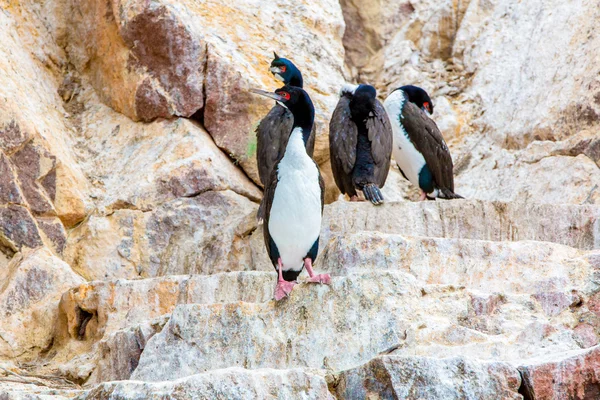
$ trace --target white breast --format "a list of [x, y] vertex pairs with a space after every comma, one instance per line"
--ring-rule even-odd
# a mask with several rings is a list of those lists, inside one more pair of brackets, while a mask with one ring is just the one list
[[419, 187], [419, 173], [426, 162], [422, 155], [415, 147], [409, 139], [407, 134], [401, 122], [402, 116], [402, 109], [405, 101], [407, 101], [402, 90], [396, 90], [390, 94], [383, 104], [387, 112], [392, 126], [393, 134], [393, 156], [400, 169], [401, 169], [412, 184]]
[[318, 170], [312, 159], [307, 155], [302, 137], [302, 132], [301, 128], [296, 128], [291, 135], [284, 156], [278, 165], [278, 182], [271, 207], [268, 226], [271, 237], [277, 246], [284, 266], [284, 270], [301, 270], [303, 265], [303, 259], [319, 237], [321, 224], [321, 193]]

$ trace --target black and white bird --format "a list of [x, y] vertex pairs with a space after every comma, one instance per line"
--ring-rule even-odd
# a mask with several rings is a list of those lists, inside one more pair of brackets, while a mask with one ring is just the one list
[[[257, 139], [257, 162], [259, 175], [261, 182], [265, 185], [276, 162], [283, 154], [285, 150], [290, 130], [293, 124], [293, 117], [291, 112], [283, 106], [276, 104], [264, 118], [263, 118], [256, 129]], [[276, 79], [283, 81], [285, 85], [303, 88], [303, 80], [301, 72], [292, 62], [285, 58], [281, 58], [275, 53], [275, 58], [271, 63], [270, 70]], [[314, 130], [312, 130], [306, 145], [307, 152], [312, 159], [314, 150], [315, 140]]]
[[362, 85], [344, 85], [340, 93], [340, 99], [333, 113], [330, 123], [330, 159], [334, 178], [337, 186], [343, 194], [348, 194], [351, 201], [358, 201], [357, 189], [364, 193], [365, 198], [376, 205], [382, 204], [384, 200], [380, 190], [384, 185], [389, 171], [393, 140], [391, 125], [384, 107], [376, 98], [376, 90], [373, 86], [361, 84]]
[[265, 184], [264, 205], [264, 241], [270, 258], [279, 275], [274, 298], [280, 300], [291, 292], [302, 269], [306, 268], [309, 275], [308, 282], [330, 283], [330, 276], [326, 274], [315, 274], [312, 267], [317, 256], [324, 199], [324, 183], [317, 165], [307, 152], [306, 147], [314, 124], [314, 108], [309, 96], [303, 89], [291, 86], [284, 86], [273, 93], [260, 90], [252, 90], [252, 92], [272, 98], [292, 113], [293, 121], [289, 131], [285, 133], [286, 139], [286, 146], [282, 157], [276, 161], [270, 176]]
[[[282, 157], [285, 151], [290, 130], [293, 124], [293, 115], [287, 108], [279, 104], [275, 104], [268, 114], [262, 119], [256, 129], [257, 141], [257, 166], [261, 183], [265, 186], [269, 178], [276, 161]], [[276, 79], [283, 81], [285, 85], [303, 88], [303, 78], [301, 72], [290, 60], [280, 57], [274, 52], [274, 58], [270, 66], [270, 71]], [[306, 148], [308, 155], [312, 158], [314, 152], [315, 140], [315, 133], [313, 128], [306, 143]], [[259, 221], [264, 219], [264, 203], [261, 203], [257, 215]]]
[[447, 199], [463, 198], [454, 192], [453, 163], [449, 150], [436, 124], [425, 112], [433, 113], [433, 105], [429, 96], [423, 89], [413, 86], [403, 86], [393, 91], [383, 103], [389, 116], [393, 131], [393, 155], [402, 175], [414, 185], [420, 188], [421, 194], [420, 200], [440, 198]]

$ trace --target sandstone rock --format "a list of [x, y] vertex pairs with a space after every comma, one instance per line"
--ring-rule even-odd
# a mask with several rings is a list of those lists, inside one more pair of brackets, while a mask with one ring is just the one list
[[[90, 359], [87, 363], [81, 361], [88, 361], [88, 354], [79, 355], [72, 360], [69, 365], [61, 365], [60, 369], [63, 374], [84, 379], [89, 386], [113, 380], [124, 380], [128, 379], [137, 366], [141, 355], [149, 339], [161, 330], [166, 323], [168, 318], [164, 317], [112, 333], [98, 343], [98, 355]], [[68, 367], [75, 367], [75, 374]]]
[[92, 216], [84, 223], [72, 231], [65, 253], [65, 258], [70, 265], [83, 276], [90, 280], [123, 278], [150, 277], [182, 274], [213, 273], [251, 268], [251, 250], [247, 244], [249, 235], [256, 227], [256, 204], [232, 191], [205, 191], [193, 197], [170, 201], [149, 212], [134, 210], [119, 210], [108, 216]]
[[493, 145], [488, 148], [475, 153], [471, 162], [471, 167], [456, 178], [456, 184], [457, 192], [467, 198], [475, 198], [485, 200], [495, 199], [508, 202], [523, 199], [530, 199], [538, 203], [600, 204], [600, 194], [597, 189], [600, 185], [600, 170], [593, 160], [583, 154], [574, 156], [566, 155], [550, 155], [546, 152], [541, 153], [533, 149], [527, 149], [515, 152], [501, 149]]
[[24, 205], [25, 203], [24, 199], [17, 182], [16, 177], [12, 168], [12, 165], [3, 152], [0, 152], [0, 204], [13, 204]]
[[491, 134], [500, 143], [509, 147], [521, 147], [536, 139], [557, 140], [568, 137], [584, 128], [596, 125], [600, 115], [598, 70], [597, 66], [586, 61], [599, 57], [600, 37], [593, 34], [597, 12], [596, 4], [592, 1], [581, 1], [575, 9], [557, 1], [536, 1], [525, 4], [517, 1], [493, 2], [471, 1], [458, 33], [453, 52], [462, 56], [466, 70], [474, 74], [468, 90], [471, 94], [479, 96], [486, 113], [481, 118], [491, 129]]
[[508, 364], [495, 362], [488, 363], [473, 361], [462, 358], [440, 359], [421, 357], [380, 356], [361, 366], [340, 373], [335, 383], [335, 392], [339, 398], [350, 399], [356, 398], [407, 399], [482, 399], [512, 399], [519, 400], [523, 398], [518, 392], [521, 382], [521, 378], [517, 370]]
[[[300, 367], [344, 369], [365, 361], [396, 343], [406, 327], [402, 317], [407, 306], [400, 299], [419, 295], [413, 279], [399, 274], [388, 273], [375, 279], [367, 274], [357, 277], [336, 279], [331, 286], [304, 284], [296, 287], [287, 301], [256, 304], [243, 302], [205, 305], [180, 305], [173, 312], [168, 324], [148, 342], [132, 379], [155, 381], [175, 379], [218, 368], [239, 367], [254, 369], [267, 367], [281, 369]], [[377, 318], [385, 313], [387, 318]]]
[[596, 346], [588, 349], [567, 353], [554, 355], [539, 359], [529, 360], [522, 362], [519, 368], [523, 378], [523, 392], [527, 399], [540, 400], [565, 398], [576, 399], [597, 399], [600, 395], [600, 378], [599, 374], [600, 368], [600, 347]]
[[3, 100], [0, 106], [0, 151], [11, 158], [12, 170], [19, 179], [19, 186], [33, 213], [40, 215], [57, 215], [68, 228], [85, 217], [87, 185], [75, 161], [70, 140], [70, 127], [65, 118], [61, 100], [56, 92], [60, 82], [65, 55], [61, 48], [54, 42], [50, 27], [56, 20], [46, 24], [36, 21], [36, 17], [31, 15], [32, 9], [24, 6], [8, 7], [7, 12], [0, 15], [0, 24], [5, 35], [0, 44], [0, 68], [7, 72], [0, 77], [0, 84], [3, 88]]
[[[386, 271], [367, 271], [334, 278], [331, 286], [304, 284], [297, 286], [288, 300], [261, 304], [241, 303], [201, 305], [180, 305], [174, 311], [167, 325], [147, 343], [132, 378], [151, 381], [175, 379], [216, 368], [239, 366], [253, 369], [268, 366], [282, 369], [298, 367], [321, 368], [343, 370], [367, 361], [381, 352], [393, 351], [395, 355], [450, 357], [460, 356], [493, 361], [511, 361], [580, 348], [580, 337], [572, 330], [589, 312], [583, 303], [572, 304], [559, 315], [548, 315], [532, 294], [511, 294], [500, 291], [489, 294], [451, 285], [436, 284], [425, 285], [409, 273]], [[593, 323], [597, 328], [599, 322], [596, 318]]]
[[532, 294], [542, 300], [544, 296], [561, 291], [568, 292], [571, 287], [591, 294], [600, 289], [599, 282], [594, 277], [597, 267], [586, 258], [587, 253], [570, 247], [555, 244], [529, 241], [511, 242], [497, 242], [461, 239], [426, 238], [384, 234], [376, 232], [356, 232], [333, 237], [320, 256], [317, 267], [334, 275], [347, 275], [355, 272], [380, 270], [406, 271], [424, 284], [439, 285], [452, 285], [486, 293], [496, 292], [522, 294]]
[[116, 382], [105, 383], [78, 398], [82, 400], [101, 400], [105, 399], [122, 400], [135, 398], [154, 399], [160, 399], [167, 398], [180, 400], [215, 399], [269, 398], [281, 400], [295, 398], [320, 400], [325, 399], [335, 399], [328, 390], [325, 380], [320, 376], [298, 369], [285, 370], [267, 369], [250, 370], [239, 368], [229, 368], [220, 370], [215, 370], [171, 382], [146, 383], [134, 381]]
[[[93, 0], [71, 2], [72, 25], [69, 34], [69, 54], [80, 72], [91, 79], [91, 83], [104, 101], [116, 110], [136, 120], [150, 121], [158, 117], [181, 116], [200, 118], [218, 145], [237, 161], [256, 182], [254, 125], [266, 114], [273, 102], [258, 98], [246, 90], [252, 86], [271, 88], [278, 87], [268, 71], [273, 49], [290, 56], [304, 73], [307, 85], [317, 108], [318, 131], [317, 158], [321, 163], [328, 159], [325, 130], [329, 114], [335, 105], [338, 91], [342, 83], [343, 51], [341, 40], [343, 25], [339, 4], [331, 0], [317, 3], [307, 2], [292, 7], [275, 5], [254, 13], [255, 2], [249, 0], [226, 6], [217, 1], [199, 5], [190, 1], [174, 3], [166, 0], [147, 3], [141, 1], [100, 3]], [[263, 43], [276, 43], [276, 49]]]
[[201, 126], [185, 119], [165, 120], [144, 124], [136, 123], [100, 104], [92, 93], [84, 92], [80, 99], [93, 104], [80, 115], [82, 127], [79, 138], [85, 158], [84, 169], [91, 182], [95, 182], [97, 202], [100, 206], [115, 210], [122, 208], [140, 209], [144, 211], [154, 209], [164, 203], [177, 198], [195, 196], [210, 190], [230, 190], [256, 201], [260, 200], [261, 192], [230, 160], [222, 151], [218, 149], [209, 135]]
[[70, 287], [83, 283], [83, 279], [74, 273], [67, 264], [56, 257], [46, 248], [41, 248], [36, 250], [24, 251], [13, 258], [7, 268], [0, 271], [0, 281], [4, 282], [0, 295], [0, 312], [3, 323], [0, 329], [0, 335], [3, 339], [0, 343], [0, 356], [4, 358], [30, 358], [47, 349], [52, 343], [52, 338], [58, 312], [58, 302], [62, 293]]
[[34, 220], [27, 208], [16, 205], [10, 205], [6, 206], [0, 206], [0, 249], [9, 256], [12, 256], [15, 252], [19, 251], [23, 248], [36, 248], [42, 245], [42, 241]]
[[[199, 304], [225, 303], [242, 301], [258, 303], [270, 300], [276, 277], [274, 270], [272, 273], [256, 272], [223, 273], [211, 275], [187, 275], [135, 280], [97, 281], [84, 284], [70, 290], [63, 294], [60, 307], [62, 318], [59, 330], [65, 331], [69, 337], [85, 339], [97, 340], [110, 333], [171, 313], [177, 304], [195, 303]], [[82, 332], [78, 315], [80, 309], [92, 315]]]
[[0, 400], [64, 400], [71, 399], [83, 392], [83, 391], [75, 389], [55, 389], [32, 383], [28, 384], [17, 382], [5, 383], [7, 382], [0, 382]]
[[453, 201], [419, 202], [392, 202], [379, 207], [373, 207], [365, 203], [354, 203], [339, 201], [330, 205], [325, 208], [321, 238], [321, 242], [324, 246], [333, 234], [340, 232], [348, 232], [365, 230], [421, 236], [504, 241], [534, 240], [552, 242], [583, 249], [591, 249], [600, 247], [598, 225], [600, 209], [592, 205], [571, 205], [539, 204], [523, 202], [486, 202], [474, 200], [457, 200]]
[[[582, 249], [598, 248], [598, 207], [590, 205], [585, 206], [541, 204], [521, 202], [504, 203], [469, 200], [425, 202], [389, 202], [377, 208], [365, 203], [353, 203], [341, 200], [325, 206], [319, 247], [324, 250], [331, 239], [339, 235], [347, 235], [353, 232], [365, 231], [427, 237], [500, 241], [511, 241], [530, 240], [552, 242]], [[261, 226], [250, 236], [253, 270], [269, 270], [272, 266], [265, 249]], [[381, 249], [365, 249], [366, 254], [374, 256]], [[316, 262], [319, 269], [325, 252], [321, 251]], [[386, 185], [386, 193], [398, 196]], [[334, 273], [339, 266], [328, 266]], [[364, 257], [365, 263], [372, 263]]]
[[80, 382], [85, 381], [88, 386], [106, 381], [128, 379], [135, 368], [147, 341], [166, 324], [168, 317], [177, 304], [207, 304], [238, 301], [263, 302], [271, 299], [276, 277], [275, 273], [242, 272], [225, 274], [181, 276], [127, 281], [123, 280], [107, 282], [99, 281], [85, 284], [70, 290], [62, 296], [52, 358], [53, 364], [60, 365], [60, 373]]

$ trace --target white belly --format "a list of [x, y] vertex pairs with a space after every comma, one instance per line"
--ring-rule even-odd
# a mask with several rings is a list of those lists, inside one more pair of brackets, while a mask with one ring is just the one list
[[424, 157], [417, 150], [410, 140], [404, 128], [400, 122], [402, 115], [402, 109], [405, 99], [402, 91], [398, 90], [394, 92], [385, 100], [384, 105], [389, 116], [393, 132], [393, 156], [399, 167], [413, 185], [419, 187], [419, 174], [422, 168], [426, 163]]
[[318, 170], [315, 164], [306, 153], [300, 137], [300, 143], [289, 143], [296, 140], [294, 132], [288, 143], [285, 156], [278, 165], [278, 181], [270, 211], [268, 227], [270, 234], [278, 249], [285, 270], [302, 270], [304, 258], [320, 235], [321, 221], [321, 193]]

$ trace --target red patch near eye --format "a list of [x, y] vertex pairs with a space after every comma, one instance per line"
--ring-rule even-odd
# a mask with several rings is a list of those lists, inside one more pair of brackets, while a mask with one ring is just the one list
[[287, 72], [286, 71], [286, 66], [281, 66], [280, 68], [280, 72], [283, 73]]
[[290, 100], [290, 94], [287, 92], [279, 92], [278, 94], [286, 100]]

